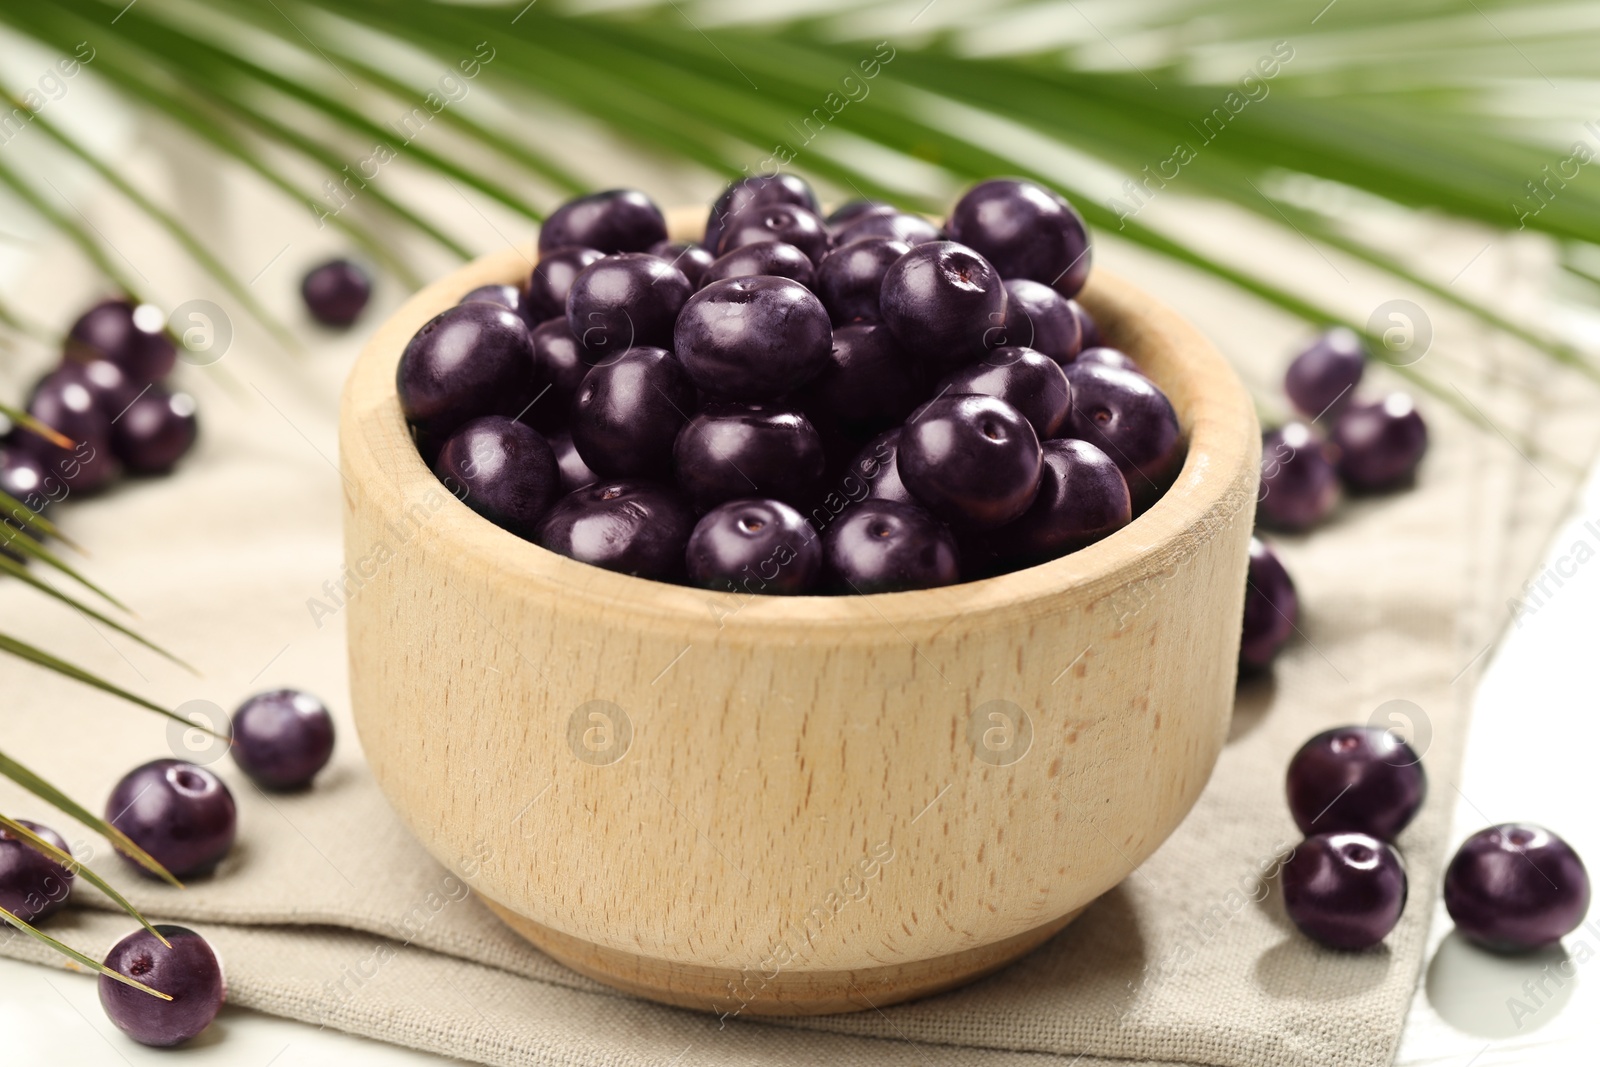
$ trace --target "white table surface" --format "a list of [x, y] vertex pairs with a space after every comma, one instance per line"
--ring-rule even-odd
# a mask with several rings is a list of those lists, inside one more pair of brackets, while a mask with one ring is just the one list
[[[1592, 864], [1600, 862], [1600, 806], [1594, 802], [1595, 753], [1600, 750], [1600, 721], [1594, 697], [1600, 688], [1600, 562], [1579, 565], [1542, 607], [1507, 632], [1480, 683], [1463, 772], [1458, 781], [1432, 781], [1433, 795], [1456, 803], [1455, 840], [1493, 822], [1537, 821], [1563, 834]], [[1499, 959], [1470, 948], [1455, 937], [1435, 886], [1413, 886], [1413, 904], [1436, 906], [1432, 945], [1396, 1062], [1404, 1067], [1495, 1067], [1512, 1064], [1547, 1067], [1594, 1063], [1600, 1024], [1600, 911], [1564, 943], [1577, 975], [1560, 986], [1540, 972], [1564, 958], [1557, 952], [1522, 960]], [[142, 1048], [116, 1031], [101, 1012], [92, 978], [0, 959], [0, 1060], [7, 1064], [183, 1064], [193, 1067], [414, 1067], [451, 1061], [240, 1009], [226, 1008], [210, 1031], [177, 1053]], [[1600, 470], [1596, 467], [1574, 515], [1552, 540], [1544, 566], [1557, 562], [1579, 539], [1600, 548]], [[1533, 1011], [1514, 1019], [1511, 997]], [[1524, 983], [1542, 981], [1545, 992], [1525, 990]], [[680, 1067], [694, 1067], [692, 1054]]]

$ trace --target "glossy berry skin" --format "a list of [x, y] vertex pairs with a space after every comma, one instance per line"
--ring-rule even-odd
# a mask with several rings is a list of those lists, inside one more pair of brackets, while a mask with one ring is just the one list
[[1292, 579], [1275, 552], [1258, 538], [1250, 541], [1240, 657], [1241, 670], [1247, 672], [1265, 670], [1295, 631], [1299, 614], [1298, 598]]
[[678, 433], [672, 454], [677, 483], [700, 508], [743, 497], [770, 497], [792, 504], [803, 501], [823, 476], [825, 460], [821, 438], [806, 416], [795, 409], [777, 405], [715, 404], [691, 419]]
[[548, 514], [535, 539], [542, 547], [580, 562], [649, 579], [672, 582], [683, 574], [686, 545], [697, 521], [691, 506], [675, 489], [655, 483], [635, 481], [601, 481], [565, 496]]
[[194, 444], [198, 433], [195, 400], [184, 392], [170, 393], [158, 386], [152, 385], [126, 408], [112, 426], [111, 447], [113, 453], [130, 472], [146, 474], [160, 473], [171, 469]]
[[872, 213], [859, 218], [844, 226], [836, 228], [836, 243], [841, 245], [873, 237], [886, 238], [912, 246], [943, 239], [943, 235], [937, 226], [920, 216], [894, 211]]
[[833, 330], [829, 359], [823, 370], [804, 390], [800, 401], [815, 421], [837, 427], [856, 438], [901, 423], [926, 395], [924, 369], [904, 351], [885, 325], [860, 323]]
[[737, 248], [711, 262], [701, 276], [701, 288], [717, 281], [761, 275], [788, 278], [809, 289], [814, 285], [815, 271], [811, 260], [795, 246], [779, 241], [763, 241]]
[[1069, 304], [1080, 325], [1084, 349], [1103, 346], [1105, 342], [1101, 331], [1090, 313], [1076, 299], [1070, 299]]
[[898, 215], [900, 210], [885, 202], [868, 199], [856, 199], [845, 203], [826, 216], [825, 221], [835, 234], [850, 224], [870, 215]]
[[1312, 419], [1336, 412], [1349, 403], [1365, 369], [1366, 353], [1360, 337], [1348, 328], [1339, 327], [1327, 331], [1295, 357], [1285, 374], [1285, 391], [1296, 409]]
[[887, 270], [880, 295], [880, 314], [903, 348], [944, 372], [976, 358], [1004, 337], [1007, 296], [999, 274], [987, 261], [967, 246], [947, 241], [933, 241], [916, 246]]
[[1314, 835], [1301, 842], [1283, 866], [1280, 877], [1285, 910], [1303, 934], [1328, 947], [1352, 952], [1380, 943], [1399, 921], [1407, 900], [1408, 885], [1405, 867], [1398, 852], [1382, 841], [1361, 833], [1327, 833]]
[[684, 307], [675, 329], [674, 350], [696, 385], [709, 393], [743, 401], [773, 400], [806, 384], [823, 370], [829, 359], [832, 331], [826, 310], [810, 291], [789, 279], [759, 276], [714, 282], [695, 294]]
[[622, 253], [643, 253], [668, 237], [665, 219], [657, 205], [645, 194], [636, 190], [615, 189], [582, 196], [566, 202], [549, 215], [540, 230], [538, 247], [541, 254], [558, 249], [574, 247], [595, 249], [607, 255]]
[[1069, 300], [1048, 286], [1028, 279], [1008, 279], [1004, 283], [1008, 298], [1005, 325], [1005, 344], [1034, 348], [1061, 365], [1072, 362], [1083, 346], [1082, 325]]
[[499, 527], [531, 540], [545, 514], [562, 494], [560, 474], [554, 453], [542, 435], [525, 423], [502, 416], [486, 416], [465, 424], [446, 441], [432, 468], [442, 483], [467, 506]]
[[172, 947], [163, 946], [156, 936], [141, 928], [116, 944], [103, 962], [107, 967], [174, 998], [167, 1002], [102, 975], [98, 979], [99, 999], [109, 1020], [133, 1040], [151, 1047], [177, 1046], [203, 1032], [217, 1015], [226, 997], [226, 980], [216, 955], [200, 935], [184, 927], [164, 924], [155, 927]]
[[492, 414], [517, 415], [545, 383], [534, 381], [533, 352], [528, 330], [521, 316], [495, 304], [469, 303], [448, 308], [422, 327], [406, 347], [397, 368], [397, 389], [404, 416], [426, 438], [440, 444], [458, 427], [476, 417]]
[[521, 290], [515, 286], [506, 284], [491, 284], [478, 287], [463, 295], [458, 303], [486, 302], [499, 305], [520, 314], [524, 303]]
[[1257, 508], [1257, 520], [1269, 528], [1293, 532], [1310, 529], [1328, 516], [1340, 498], [1339, 481], [1329, 449], [1311, 426], [1302, 422], [1293, 422], [1264, 434]]
[[1337, 469], [1346, 486], [1355, 491], [1379, 492], [1399, 487], [1411, 480], [1428, 447], [1428, 429], [1409, 394], [1395, 392], [1376, 402], [1354, 402], [1342, 412], [1335, 423], [1332, 440], [1339, 453]]
[[794, 204], [816, 213], [819, 209], [817, 198], [807, 182], [794, 175], [781, 173], [773, 176], [754, 176], [736, 180], [727, 187], [710, 209], [702, 244], [713, 253], [719, 246], [725, 226], [733, 218], [753, 206], [783, 203]]
[[663, 475], [670, 471], [673, 444], [695, 407], [696, 394], [679, 360], [662, 348], [635, 348], [590, 370], [579, 389], [572, 407], [570, 428], [577, 451], [589, 467], [608, 478], [636, 478]]
[[[0, 444], [0, 490], [34, 513], [42, 513], [67, 491], [64, 485], [47, 470], [43, 462], [28, 448]], [[0, 513], [5, 519], [8, 526], [14, 522], [9, 510]]]
[[131, 380], [141, 385], [159, 380], [171, 372], [176, 362], [177, 347], [165, 331], [165, 320], [160, 310], [151, 305], [137, 305], [127, 300], [114, 299], [101, 302], [84, 313], [70, 329], [66, 344], [66, 358], [81, 362], [97, 358], [107, 359], [121, 367]]
[[589, 370], [577, 338], [572, 332], [564, 315], [539, 324], [531, 330], [530, 335], [534, 383], [549, 383], [550, 389], [540, 396], [537, 389], [531, 404], [521, 416], [522, 420], [540, 429], [565, 426], [573, 399]]
[[1390, 731], [1373, 726], [1350, 726], [1325, 731], [1308, 740], [1291, 760], [1285, 780], [1290, 812], [1302, 833], [1358, 832], [1392, 842], [1419, 810], [1427, 794], [1427, 778], [1415, 749]]
[[717, 255], [721, 257], [738, 248], [765, 241], [782, 241], [799, 249], [813, 263], [820, 261], [832, 247], [832, 237], [819, 216], [805, 207], [789, 203], [754, 205], [727, 221], [717, 245]]
[[952, 584], [960, 580], [959, 554], [954, 537], [944, 525], [919, 506], [882, 499], [869, 499], [851, 508], [825, 531], [823, 542], [829, 579], [840, 592], [866, 594], [916, 590]]
[[898, 444], [897, 467], [905, 487], [931, 514], [963, 530], [994, 529], [1020, 517], [1033, 503], [1041, 478], [1042, 452], [1037, 434], [1024, 416], [1004, 400], [984, 395], [944, 395], [924, 405], [903, 427]]
[[124, 833], [179, 879], [210, 873], [228, 852], [234, 842], [237, 826], [237, 811], [233, 797], [221, 780], [210, 770], [171, 758], [149, 762], [128, 773], [114, 788], [106, 805], [105, 820]]
[[698, 289], [701, 285], [704, 272], [716, 258], [701, 245], [694, 242], [668, 239], [657, 243], [648, 250], [650, 254], [662, 259], [681, 271], [689, 280], [693, 288]]
[[522, 296], [523, 304], [521, 310], [526, 321], [533, 326], [557, 317], [565, 317], [568, 298], [573, 282], [582, 271], [605, 257], [604, 253], [592, 248], [571, 247], [541, 252], [539, 261], [532, 270]]
[[1447, 869], [1444, 881], [1444, 902], [1459, 932], [1474, 942], [1495, 951], [1509, 953], [1526, 952], [1552, 945], [1582, 924], [1590, 902], [1591, 889], [1588, 874], [1580, 857], [1564, 839], [1541, 826], [1508, 822], [1476, 832], [1462, 844]]
[[1065, 370], [1073, 389], [1073, 412], [1066, 435], [1091, 442], [1115, 460], [1128, 483], [1136, 514], [1153, 502], [1180, 467], [1185, 452], [1176, 413], [1164, 393], [1143, 375], [1094, 364], [1079, 365], [1076, 361]]
[[891, 265], [912, 249], [909, 244], [884, 237], [870, 237], [840, 245], [827, 255], [818, 266], [814, 288], [836, 327], [862, 322], [880, 322], [879, 297], [885, 275]]
[[969, 394], [987, 395], [1006, 401], [1026, 418], [1041, 441], [1060, 435], [1071, 413], [1072, 403], [1071, 386], [1057, 362], [1034, 349], [1017, 346], [1007, 346], [992, 350], [977, 362], [966, 365], [946, 377], [934, 390], [936, 396], [954, 396]]
[[969, 189], [955, 205], [945, 226], [951, 240], [967, 245], [986, 258], [1006, 279], [1027, 278], [1050, 286], [1069, 298], [1076, 295], [1087, 280], [1091, 263], [1090, 245], [1083, 219], [1063, 197], [1032, 182], [1015, 179], [991, 179]]
[[611, 255], [590, 265], [574, 281], [568, 295], [566, 312], [569, 325], [583, 348], [587, 362], [592, 365], [614, 357], [634, 347], [664, 347], [671, 344], [674, 322], [693, 289], [684, 273], [657, 257], [642, 253]]
[[561, 486], [560, 496], [564, 496], [599, 480], [599, 476], [587, 466], [579, 455], [568, 431], [561, 431], [548, 435], [547, 441], [554, 455], [558, 468]]
[[[6, 829], [0, 827], [0, 907], [32, 925], [60, 911], [65, 906], [75, 878], [74, 873]], [[72, 855], [67, 842], [55, 830], [27, 820], [17, 819], [18, 823], [63, 852]]]
[[823, 572], [823, 544], [800, 513], [784, 502], [768, 498], [742, 498], [719, 504], [699, 520], [685, 550], [688, 581], [707, 588], [760, 595], [802, 595], [815, 591]]
[[898, 466], [898, 449], [902, 430], [898, 427], [882, 433], [869, 442], [855, 457], [850, 468], [850, 474], [861, 479], [867, 485], [867, 498], [906, 504], [917, 504], [900, 478]]
[[290, 688], [257, 693], [242, 703], [232, 716], [230, 752], [236, 764], [261, 788], [274, 791], [287, 791], [305, 789], [330, 760], [336, 740], [332, 716], [321, 700], [310, 694]]
[[302, 299], [311, 317], [323, 325], [343, 329], [353, 324], [368, 304], [373, 290], [373, 278], [363, 267], [347, 259], [335, 258], [313, 268], [304, 276], [301, 286]]
[[1132, 358], [1120, 350], [1097, 345], [1086, 349], [1079, 353], [1073, 363], [1085, 366], [1094, 365], [1106, 366], [1142, 375], [1142, 371]]
[[1042, 443], [1043, 462], [1039, 489], [1032, 505], [1022, 516], [981, 539], [977, 547], [981, 558], [968, 558], [969, 572], [985, 569], [995, 573], [1037, 565], [1097, 542], [1131, 522], [1131, 502], [1126, 483], [1113, 461], [1094, 445], [1078, 440], [1047, 440]]
[[47, 471], [68, 485], [73, 492], [89, 493], [105, 487], [120, 474], [120, 467], [111, 450], [111, 416], [97, 405], [94, 393], [79, 381], [76, 371], [63, 368], [48, 374], [35, 385], [27, 406], [28, 413], [72, 440], [74, 447], [64, 448], [30, 431], [20, 431], [17, 440], [35, 454]]
[[62, 381], [76, 381], [88, 390], [96, 407], [110, 420], [117, 420], [144, 389], [144, 385], [131, 380], [120, 366], [102, 358], [84, 362], [64, 361], [51, 372], [50, 378]]

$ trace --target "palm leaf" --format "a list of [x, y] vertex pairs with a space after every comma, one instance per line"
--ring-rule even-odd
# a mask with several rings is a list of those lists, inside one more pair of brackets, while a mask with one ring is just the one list
[[51, 597], [70, 606], [91, 619], [111, 628], [197, 676], [199, 672], [184, 660], [128, 627], [96, 610], [35, 576], [24, 566], [4, 556], [0, 556], [0, 574], [7, 574]]
[[31, 645], [0, 632], [0, 652], [6, 653], [137, 705], [181, 724], [187, 728], [199, 729], [216, 737], [222, 736], [207, 728], [200, 726], [170, 710], [120, 687]]
[[69, 872], [80, 876], [104, 893], [167, 947], [171, 947], [170, 942], [121, 894], [90, 868], [76, 860], [71, 854], [60, 849], [28, 828], [0, 813], [0, 825], [24, 843], [56, 862]]

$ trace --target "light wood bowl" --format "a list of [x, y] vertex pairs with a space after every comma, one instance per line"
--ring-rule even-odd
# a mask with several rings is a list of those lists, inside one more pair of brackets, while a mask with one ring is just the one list
[[525, 247], [480, 259], [417, 293], [373, 336], [346, 384], [341, 420], [347, 566], [356, 590], [347, 607], [353, 708], [373, 774], [402, 819], [438, 860], [459, 872], [510, 927], [571, 968], [641, 997], [726, 1014], [813, 1014], [865, 1009], [950, 988], [997, 969], [1045, 941], [1141, 863], [1183, 820], [1209, 777], [1229, 725], [1259, 459], [1259, 432], [1251, 400], [1225, 361], [1191, 326], [1127, 282], [1098, 270], [1082, 298], [1114, 344], [1131, 352], [1174, 401], [1190, 447], [1177, 484], [1145, 515], [1101, 543], [1039, 567], [975, 583], [921, 592], [853, 597], [735, 597], [622, 576], [559, 557], [490, 524], [445, 492], [413, 448], [396, 399], [395, 365], [414, 330], [474, 286], [521, 280], [534, 253]]

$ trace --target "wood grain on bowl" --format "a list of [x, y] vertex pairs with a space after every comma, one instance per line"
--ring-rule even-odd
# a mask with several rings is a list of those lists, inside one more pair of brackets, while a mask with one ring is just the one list
[[721, 1013], [816, 1013], [862, 1009], [945, 989], [989, 972], [1036, 946], [1124, 878], [1172, 832], [1196, 800], [1222, 746], [1230, 716], [1259, 456], [1259, 430], [1249, 397], [1221, 356], [1191, 326], [1126, 281], [1098, 270], [1082, 297], [1114, 345], [1130, 351], [1173, 400], [1190, 445], [1179, 480], [1152, 509], [1099, 544], [1034, 568], [944, 589], [860, 597], [760, 597], [706, 592], [613, 574], [552, 554], [481, 519], [438, 484], [411, 443], [395, 397], [395, 365], [412, 332], [470, 288], [524, 277], [535, 253], [523, 247], [483, 258], [418, 293], [373, 336], [346, 385], [341, 421], [348, 568], [362, 582], [348, 609], [353, 709], [375, 778], [409, 827], [438, 860], [461, 874], [513, 928], [571, 967], [639, 996]]

